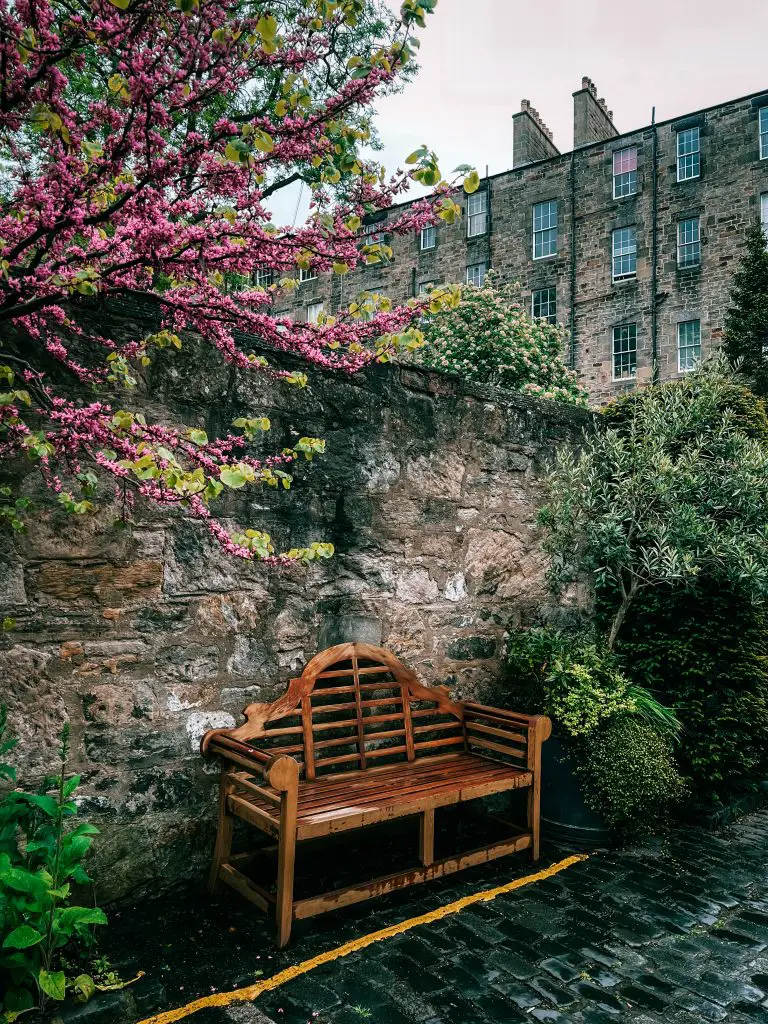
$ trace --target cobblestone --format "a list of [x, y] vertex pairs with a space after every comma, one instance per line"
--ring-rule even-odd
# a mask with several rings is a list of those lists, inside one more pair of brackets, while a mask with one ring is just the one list
[[[640, 848], [599, 852], [545, 883], [538, 883], [324, 965], [249, 1004], [196, 1012], [194, 1024], [441, 1024], [516, 1024], [527, 1020], [551, 1024], [718, 1024], [768, 1024], [768, 809], [716, 833], [694, 829], [678, 830]], [[511, 858], [423, 888], [415, 888], [297, 925], [293, 947], [279, 953], [274, 950], [270, 924], [232, 893], [212, 901], [191, 890], [139, 905], [118, 917], [110, 931], [113, 962], [138, 962], [148, 977], [132, 991], [144, 1014], [182, 1004], [213, 989], [226, 990], [267, 977], [358, 935], [413, 917], [463, 896], [530, 872], [530, 862]], [[376, 855], [386, 861], [390, 855], [385, 842], [376, 840]], [[564, 851], [548, 847], [543, 863], [558, 859]]]

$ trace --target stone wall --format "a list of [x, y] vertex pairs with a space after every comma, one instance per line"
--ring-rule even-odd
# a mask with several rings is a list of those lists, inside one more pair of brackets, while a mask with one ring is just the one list
[[[294, 491], [232, 493], [227, 513], [235, 522], [269, 529], [281, 547], [323, 538], [336, 544], [337, 557], [318, 568], [277, 572], [229, 558], [212, 546], [198, 524], [136, 506], [128, 526], [116, 524], [120, 509], [108, 501], [94, 519], [40, 513], [28, 534], [16, 537], [0, 556], [0, 614], [15, 617], [17, 626], [0, 640], [0, 677], [13, 731], [21, 738], [17, 761], [25, 786], [53, 767], [61, 724], [71, 722], [73, 769], [83, 774], [83, 810], [102, 830], [94, 864], [102, 900], [142, 891], [200, 872], [210, 856], [216, 770], [198, 757], [198, 738], [207, 727], [233, 725], [246, 703], [273, 699], [315, 651], [343, 639], [364, 639], [389, 645], [429, 683], [447, 683], [455, 694], [482, 697], [494, 686], [504, 630], [538, 614], [547, 601], [535, 517], [542, 468], [558, 444], [575, 442], [590, 414], [561, 405], [460, 389], [454, 379], [402, 368], [377, 367], [352, 379], [313, 372], [309, 389], [267, 388], [261, 380], [247, 386], [200, 352], [194, 360], [166, 359], [145, 398], [149, 412], [160, 416], [164, 405], [184, 422], [205, 427], [212, 436], [238, 415], [268, 414], [276, 449], [300, 433], [322, 436], [329, 442], [326, 457], [298, 471]], [[24, 487], [34, 494], [35, 480], [29, 476]]]

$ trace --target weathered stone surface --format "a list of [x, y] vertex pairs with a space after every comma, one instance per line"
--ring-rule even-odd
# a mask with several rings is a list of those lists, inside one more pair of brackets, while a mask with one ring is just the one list
[[19, 780], [26, 786], [54, 767], [61, 726], [69, 720], [72, 731], [72, 770], [83, 773], [81, 808], [101, 829], [94, 868], [102, 898], [151, 889], [198, 872], [209, 855], [217, 768], [198, 757], [199, 738], [207, 728], [234, 726], [246, 704], [274, 700], [318, 649], [355, 639], [389, 646], [428, 683], [446, 683], [456, 696], [492, 699], [505, 630], [547, 610], [535, 517], [539, 475], [558, 444], [578, 442], [588, 412], [488, 393], [464, 394], [459, 381], [411, 369], [378, 366], [350, 379], [314, 372], [307, 390], [277, 389], [256, 378], [229, 391], [227, 377], [204, 349], [158, 373], [156, 388], [174, 417], [204, 423], [212, 437], [240, 414], [268, 415], [273, 423], [268, 451], [278, 450], [301, 433], [327, 437], [328, 455], [296, 470], [294, 487], [286, 493], [244, 490], [228, 496], [220, 512], [228, 523], [269, 529], [279, 549], [322, 539], [335, 543], [335, 559], [304, 569], [274, 571], [224, 555], [200, 524], [145, 508], [125, 530], [113, 528], [114, 508], [84, 522], [52, 516], [15, 541], [3, 563], [9, 582], [2, 611], [18, 620], [14, 631], [0, 636], [0, 688], [19, 742]]

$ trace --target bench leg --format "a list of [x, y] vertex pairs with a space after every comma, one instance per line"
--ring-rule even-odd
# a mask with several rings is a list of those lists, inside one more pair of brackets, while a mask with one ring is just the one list
[[221, 867], [228, 859], [231, 852], [233, 829], [233, 817], [228, 813], [227, 802], [231, 787], [227, 781], [226, 774], [222, 772], [220, 784], [220, 791], [217, 833], [213, 857], [208, 884], [208, 891], [214, 895], [220, 887], [219, 871]]
[[434, 861], [434, 835], [435, 813], [434, 809], [427, 809], [420, 816], [419, 855], [420, 862], [423, 866], [428, 867], [432, 865]]
[[533, 783], [529, 790], [528, 797], [528, 806], [527, 819], [528, 827], [531, 833], [532, 840], [531, 845], [531, 857], [534, 862], [539, 859], [540, 851], [540, 774], [537, 772], [534, 777]]
[[282, 794], [280, 831], [278, 855], [278, 871], [276, 904], [277, 944], [278, 948], [283, 948], [289, 943], [293, 916], [293, 898], [296, 840], [296, 790]]

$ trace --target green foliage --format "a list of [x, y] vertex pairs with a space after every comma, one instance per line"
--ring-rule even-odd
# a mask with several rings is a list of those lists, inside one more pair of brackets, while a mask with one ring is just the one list
[[[80, 780], [78, 776], [65, 777], [68, 748], [68, 726], [62, 736], [59, 774], [45, 778], [36, 794], [14, 789], [0, 798], [0, 1001], [0, 1019], [9, 1022], [35, 1005], [44, 1006], [47, 999], [64, 1000], [68, 987], [74, 986], [80, 998], [93, 990], [93, 982], [84, 974], [70, 982], [60, 964], [61, 952], [72, 943], [90, 943], [92, 927], [107, 923], [103, 910], [71, 904], [71, 885], [91, 882], [82, 865], [97, 829], [86, 822], [72, 828], [66, 827], [78, 810], [73, 798]], [[6, 738], [7, 722], [4, 707], [0, 711], [0, 758], [4, 758], [17, 743]], [[15, 784], [15, 768], [4, 761], [0, 762], [0, 778]]]
[[[698, 797], [704, 800], [719, 800], [768, 776], [768, 613], [763, 603], [745, 600], [741, 587], [722, 583], [716, 566], [683, 586], [670, 584], [640, 593], [622, 630], [617, 652], [631, 678], [658, 691], [664, 701], [676, 707], [683, 726], [676, 758]], [[716, 431], [725, 416], [731, 417], [745, 435], [768, 447], [768, 419], [764, 402], [736, 379], [724, 383], [707, 419], [700, 420], [697, 429]], [[608, 406], [604, 413], [613, 428], [624, 433], [641, 405], [656, 401], [652, 389], [630, 393]], [[598, 617], [609, 623], [622, 596], [610, 587], [598, 593]], [[698, 389], [696, 374], [679, 381], [658, 386], [688, 396]]]
[[742, 417], [727, 404], [736, 380], [723, 361], [704, 366], [683, 382], [648, 387], [641, 399], [628, 405], [624, 421], [586, 437], [581, 451], [561, 450], [549, 480], [550, 498], [538, 517], [547, 531], [544, 548], [552, 557], [551, 581], [556, 590], [575, 579], [585, 579], [596, 589], [617, 595], [607, 645], [612, 648], [630, 605], [642, 590], [671, 583], [691, 587], [701, 575], [710, 575], [738, 589], [746, 600], [764, 600], [768, 593], [768, 447], [742, 428]]
[[686, 789], [676, 767], [671, 740], [643, 719], [628, 715], [620, 715], [607, 720], [579, 742], [575, 770], [583, 782], [586, 802], [610, 825], [624, 832], [644, 832], [655, 823], [664, 809], [685, 795]]
[[[651, 825], [665, 806], [684, 790], [671, 753], [681, 725], [672, 709], [660, 703], [648, 689], [631, 682], [616, 655], [608, 651], [596, 633], [567, 631], [540, 627], [511, 634], [503, 676], [516, 704], [531, 713], [545, 713], [551, 717], [555, 728], [565, 739], [576, 770], [583, 780], [587, 803], [604, 817], [608, 824], [627, 831]], [[611, 750], [616, 758], [612, 762], [608, 755]], [[641, 768], [643, 778], [634, 777]]]
[[428, 367], [458, 374], [467, 380], [579, 405], [587, 405], [586, 393], [579, 387], [575, 373], [566, 367], [563, 361], [566, 331], [542, 319], [533, 319], [520, 301], [519, 288], [514, 285], [499, 285], [493, 272], [488, 272], [483, 287], [465, 286], [461, 289], [462, 301], [455, 309], [431, 313], [425, 320], [423, 328], [426, 343], [420, 354], [420, 363]]
[[721, 799], [768, 776], [768, 614], [765, 608], [744, 601], [738, 593], [712, 582], [700, 581], [694, 590], [663, 589], [642, 595], [626, 624], [617, 652], [631, 677], [641, 683], [651, 680], [664, 699], [675, 706], [683, 726], [677, 757], [683, 772], [690, 780], [694, 790], [703, 800]]
[[608, 651], [599, 636], [591, 631], [580, 632], [541, 627], [513, 632], [508, 640], [505, 670], [506, 683], [514, 688], [516, 702], [525, 706], [530, 713], [546, 713], [561, 732], [574, 737], [590, 733], [606, 720], [624, 714], [637, 716], [659, 731], [673, 735], [680, 729], [673, 711], [659, 703], [648, 689], [632, 683], [615, 654]]
[[766, 359], [766, 346], [768, 342], [768, 251], [766, 247], [766, 237], [761, 226], [757, 224], [747, 235], [745, 256], [735, 275], [730, 307], [726, 315], [724, 351], [734, 365], [738, 364], [748, 377], [756, 393], [762, 396], [768, 396], [768, 363]]

